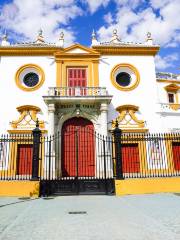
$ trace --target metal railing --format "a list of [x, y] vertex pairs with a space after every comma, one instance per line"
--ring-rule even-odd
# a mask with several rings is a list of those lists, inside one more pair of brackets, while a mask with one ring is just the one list
[[159, 79], [176, 80], [180, 80], [180, 75], [171, 73], [161, 72], [157, 72], [156, 74], [156, 78]]
[[30, 134], [26, 134], [28, 135], [22, 134], [16, 135], [12, 134], [14, 135], [2, 135], [0, 139], [0, 180], [28, 180], [32, 178], [32, 168], [33, 148], [33, 136]]
[[77, 97], [86, 96], [107, 96], [108, 94], [108, 93], [105, 87], [50, 87], [48, 91], [48, 96], [53, 96], [66, 97], [66, 96], [70, 97], [79, 96]]
[[175, 110], [179, 110], [180, 108], [180, 104], [172, 103], [158, 103], [158, 110], [162, 111], [166, 111], [171, 112]]
[[[42, 180], [70, 180], [78, 177], [80, 179], [109, 179], [114, 177], [119, 178], [138, 178], [165, 177], [180, 176], [180, 133], [152, 134], [142, 134], [124, 133], [115, 138], [115, 135], [108, 137], [104, 137], [96, 133], [90, 132], [79, 132], [79, 137], [73, 133], [65, 133], [67, 136], [60, 134], [53, 136], [41, 136], [39, 143], [34, 140], [33, 135], [3, 135], [0, 139], [0, 180], [30, 180], [37, 175], [37, 179]], [[39, 164], [37, 173], [33, 176], [33, 170], [36, 164], [33, 167], [33, 161]], [[35, 144], [39, 144], [39, 149], [37, 158], [35, 159], [34, 155], [36, 152]], [[63, 145], [64, 137], [66, 140], [66, 146]]]
[[121, 139], [122, 168], [123, 178], [140, 178], [161, 177], [165, 177], [180, 176], [180, 133], [167, 133], [165, 134], [122, 134]]

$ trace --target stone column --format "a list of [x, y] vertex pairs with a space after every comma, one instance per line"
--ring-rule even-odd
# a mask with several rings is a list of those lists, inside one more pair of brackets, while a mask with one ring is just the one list
[[46, 166], [49, 166], [47, 167], [47, 171], [48, 171], [46, 176], [48, 176], [50, 181], [53, 177], [54, 179], [56, 175], [55, 152], [55, 138], [53, 137], [55, 134], [55, 105], [53, 104], [49, 104], [48, 106], [49, 124], [49, 130], [48, 132], [49, 136], [48, 140], [49, 139], [48, 147], [47, 152], [48, 150], [48, 155], [49, 157], [45, 160], [47, 161]]
[[49, 135], [52, 136], [55, 134], [55, 105], [53, 104], [49, 104], [48, 107], [49, 122]]
[[109, 135], [108, 134], [107, 124], [108, 114], [108, 107], [107, 103], [101, 103], [100, 109], [101, 113], [101, 134], [105, 136]]

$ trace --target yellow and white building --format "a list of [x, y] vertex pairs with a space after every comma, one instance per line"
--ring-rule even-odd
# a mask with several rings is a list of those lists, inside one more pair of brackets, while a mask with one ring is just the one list
[[[180, 128], [179, 122], [180, 108], [179, 98], [180, 88], [180, 76], [175, 74], [165, 73], [156, 73], [154, 59], [159, 50], [159, 46], [154, 44], [150, 33], [148, 33], [144, 43], [139, 43], [123, 42], [119, 37], [116, 30], [113, 31], [111, 39], [105, 42], [99, 42], [93, 31], [91, 47], [82, 46], [81, 44], [75, 44], [68, 47], [64, 47], [64, 35], [62, 32], [56, 44], [46, 42], [40, 29], [36, 41], [29, 43], [25, 43], [9, 44], [6, 34], [3, 38], [0, 48], [0, 93], [1, 97], [0, 120], [0, 133], [21, 134], [31, 133], [35, 126], [38, 117], [41, 132], [45, 135], [52, 136], [69, 128], [74, 124], [80, 127], [86, 125], [100, 134], [106, 137], [111, 133], [115, 126], [115, 120], [117, 120], [120, 128], [123, 132], [132, 133], [152, 133], [156, 132], [167, 133], [174, 133], [179, 132]], [[145, 146], [143, 142], [139, 147], [141, 162], [148, 157], [143, 153]]]
[[[87, 118], [93, 122], [95, 129], [105, 136], [112, 127], [112, 121], [118, 118], [120, 128], [130, 131], [140, 132], [144, 131], [153, 132], [163, 132], [180, 131], [178, 118], [180, 113], [179, 106], [179, 97], [180, 77], [174, 74], [156, 73], [154, 59], [159, 50], [159, 46], [154, 45], [150, 34], [147, 35], [147, 40], [143, 43], [125, 43], [119, 38], [115, 29], [109, 42], [98, 42], [94, 32], [92, 35], [92, 43], [91, 47], [86, 47], [79, 44], [75, 44], [66, 48], [64, 46], [64, 37], [63, 32], [56, 44], [46, 43], [41, 30], [35, 42], [27, 43], [10, 44], [4, 35], [0, 48], [0, 54], [1, 58], [0, 65], [1, 76], [0, 87], [1, 94], [0, 123], [0, 129], [1, 133], [12, 132], [26, 132], [34, 127], [34, 122], [37, 116], [41, 122], [41, 128], [51, 135], [60, 130], [64, 121], [72, 117], [79, 116]], [[73, 74], [85, 74], [84, 77], [70, 77], [71, 72]]]

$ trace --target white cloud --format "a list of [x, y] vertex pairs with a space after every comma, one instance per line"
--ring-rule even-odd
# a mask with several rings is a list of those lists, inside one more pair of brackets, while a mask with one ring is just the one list
[[113, 18], [111, 13], [110, 12], [108, 13], [105, 15], [104, 14], [104, 19], [106, 23], [111, 24], [113, 23]]
[[135, 8], [139, 6], [145, 2], [145, 0], [114, 0], [117, 5], [120, 6], [127, 6], [134, 9]]
[[86, 3], [88, 6], [90, 12], [93, 13], [97, 11], [100, 6], [106, 7], [110, 1], [111, 0], [82, 0], [82, 2]]
[[164, 70], [168, 68], [169, 67], [173, 67], [174, 64], [175, 63], [173, 62], [178, 60], [178, 56], [175, 52], [174, 54], [170, 54], [165, 56], [166, 57], [162, 57], [159, 55], [158, 54], [155, 58], [156, 68], [159, 70]]
[[[9, 30], [17, 35], [20, 34], [22, 39], [22, 33], [25, 39], [31, 40], [35, 40], [36, 35], [39, 28], [43, 29], [45, 37], [47, 38], [49, 42], [56, 41], [58, 37], [57, 35], [59, 31], [58, 30], [59, 26], [67, 25], [71, 19], [73, 19], [78, 16], [83, 14], [82, 10], [74, 4], [76, 0], [68, 0], [64, 1], [60, 0], [37, 0], [39, 1], [33, 0], [28, 0], [24, 1], [20, 0], [14, 0], [12, 3], [6, 4], [1, 8], [0, 25], [4, 28]], [[75, 40], [74, 32], [69, 28], [64, 28], [65, 33], [66, 43], [71, 43]]]
[[157, 9], [160, 8], [164, 7], [164, 6], [170, 2], [172, 1], [169, 0], [150, 0], [150, 5], [151, 3], [152, 7]]
[[[176, 46], [180, 41], [179, 37], [180, 33], [179, 31], [180, 27], [180, 16], [179, 18], [180, 7], [179, 0], [151, 0], [150, 5], [145, 5], [144, 9], [140, 8], [136, 9], [133, 9], [145, 1], [142, 0], [120, 0], [116, 1], [117, 7], [117, 11], [114, 16], [114, 20], [113, 18], [106, 27], [102, 26], [98, 31], [99, 36], [101, 41], [109, 40], [105, 37], [112, 35], [112, 29], [116, 28], [118, 31], [122, 40], [127, 41], [133, 41], [144, 42], [146, 33], [150, 31], [155, 42], [163, 46], [167, 46], [169, 43], [172, 46]], [[158, 7], [159, 14], [157, 14], [157, 9]]]

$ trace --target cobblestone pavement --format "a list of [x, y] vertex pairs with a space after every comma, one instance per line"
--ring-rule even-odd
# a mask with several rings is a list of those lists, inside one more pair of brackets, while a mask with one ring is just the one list
[[[76, 240], [165, 240], [173, 240], [180, 239], [180, 195], [176, 194], [152, 194], [150, 195], [138, 195], [118, 197], [114, 196], [68, 196], [50, 197], [46, 199], [41, 198], [37, 199], [0, 198], [0, 240]], [[81, 214], [69, 214], [69, 212], [88, 212]]]

